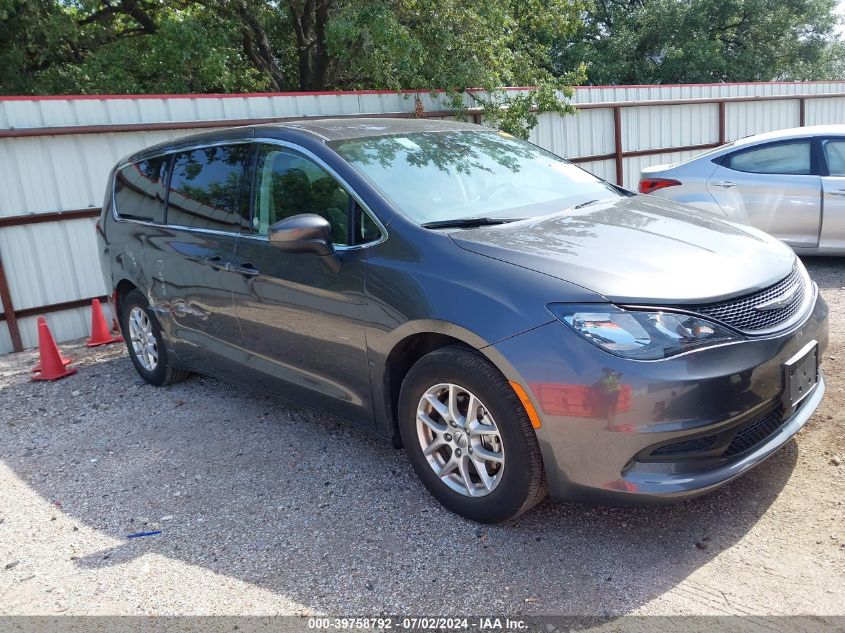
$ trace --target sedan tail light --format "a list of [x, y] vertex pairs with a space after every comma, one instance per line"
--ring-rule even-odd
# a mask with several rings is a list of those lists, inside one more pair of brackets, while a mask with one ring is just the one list
[[639, 192], [642, 194], [648, 194], [660, 189], [673, 186], [682, 185], [680, 181], [674, 179], [660, 178], [642, 178], [639, 183]]

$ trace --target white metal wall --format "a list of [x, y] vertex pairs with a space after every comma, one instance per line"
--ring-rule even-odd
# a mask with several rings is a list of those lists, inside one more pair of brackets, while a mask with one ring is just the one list
[[[167, 97], [0, 99], [0, 129], [126, 124], [319, 115], [413, 112], [414, 98], [393, 93], [365, 92], [360, 93]], [[0, 139], [0, 217], [100, 206], [109, 168], [124, 155], [150, 145], [189, 133], [186, 129], [148, 132], [118, 132]], [[84, 219], [1, 228], [0, 251], [15, 308], [19, 310], [105, 294], [95, 248], [94, 219]], [[631, 106], [621, 109], [623, 151], [629, 151], [710, 143], [718, 141], [718, 106], [714, 104], [683, 104], [654, 107]], [[845, 93], [845, 82], [816, 83], [730, 84], [674, 86], [587, 87], [576, 89], [574, 103], [632, 102], [773, 95]], [[615, 152], [613, 114], [610, 108], [586, 109], [574, 116], [542, 115], [530, 139], [551, 151], [569, 157], [604, 155]], [[799, 102], [768, 100], [727, 104], [725, 134], [728, 141], [754, 133], [799, 125]], [[46, 317], [58, 341], [88, 335], [89, 308], [52, 313]], [[806, 124], [845, 123], [845, 98], [806, 100]], [[640, 168], [650, 165], [689, 158], [693, 152], [671, 152], [624, 158], [624, 186], [635, 188]], [[614, 160], [598, 160], [581, 165], [606, 179], [615, 180]], [[35, 317], [18, 319], [24, 346], [36, 346]], [[445, 109], [438, 97], [426, 93], [418, 95], [427, 111]], [[0, 322], [0, 353], [12, 350], [6, 322]]]
[[759, 96], [836, 93], [842, 92], [845, 82], [783, 82], [761, 83], [661, 85], [637, 86], [593, 86], [576, 88], [574, 103], [599, 103], [629, 101], [644, 101]]

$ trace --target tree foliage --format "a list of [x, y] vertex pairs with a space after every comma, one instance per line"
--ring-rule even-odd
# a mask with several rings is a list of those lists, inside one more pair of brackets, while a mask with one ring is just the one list
[[842, 79], [842, 46], [835, 38], [837, 0], [596, 0], [576, 37], [562, 44], [555, 60], [563, 70], [575, 63], [587, 62], [588, 80], [595, 84], [681, 83], [830, 79]]
[[[444, 90], [459, 104], [468, 88], [482, 88], [490, 97], [477, 99], [494, 121], [524, 136], [537, 108], [565, 111], [565, 86], [583, 77], [576, 72], [553, 73], [551, 50], [560, 41], [575, 35], [586, 0], [171, 0], [0, 0], [0, 94], [229, 92], [345, 89]], [[510, 85], [538, 86], [537, 94], [514, 97], [497, 88]]]
[[113, 2], [41, 0], [0, 0], [0, 93], [11, 94], [221, 92], [260, 90], [267, 86], [266, 78], [250, 63], [242, 50], [238, 31], [222, 28], [215, 16], [196, 3], [146, 3], [139, 0], [121, 0]]
[[[498, 2], [457, 0], [405, 0], [389, 3], [379, 0], [358, 0], [340, 11], [328, 30], [328, 49], [336, 65], [335, 82], [355, 88], [414, 89], [442, 88], [451, 99], [450, 106], [460, 111], [466, 108], [466, 88], [482, 89], [468, 92], [470, 104], [483, 108], [487, 123], [524, 138], [534, 126], [539, 113], [553, 111], [568, 113], [575, 111], [562, 97], [571, 97], [570, 85], [582, 82], [585, 74], [580, 63], [563, 72], [554, 72], [551, 52], [557, 42], [575, 35], [585, 5], [576, 0], [502, 0]], [[502, 86], [532, 86], [532, 90], [516, 93], [501, 90]]]
[[[447, 100], [460, 109], [472, 105], [483, 108], [487, 122], [524, 137], [543, 111], [570, 112], [568, 86], [580, 83], [652, 83], [841, 78], [845, 69], [845, 45], [834, 37], [836, 0], [0, 0], [0, 94], [125, 93], [209, 93], [348, 89], [445, 90]], [[514, 93], [501, 86], [533, 86], [532, 90]]]

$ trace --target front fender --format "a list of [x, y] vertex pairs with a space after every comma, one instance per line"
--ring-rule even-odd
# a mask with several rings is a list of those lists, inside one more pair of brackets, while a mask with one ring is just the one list
[[[452, 322], [433, 319], [421, 319], [404, 323], [383, 337], [375, 338], [375, 348], [370, 345], [370, 375], [376, 427], [383, 436], [392, 437], [395, 430], [394, 412], [391, 405], [392, 400], [391, 391], [393, 386], [388, 379], [388, 372], [394, 353], [401, 353], [407, 342], [421, 334], [442, 336], [472, 348], [489, 360], [509, 380], [520, 380], [517, 372], [495, 346], [496, 341], [487, 341], [476, 333]], [[373, 338], [368, 336], [368, 341]]]

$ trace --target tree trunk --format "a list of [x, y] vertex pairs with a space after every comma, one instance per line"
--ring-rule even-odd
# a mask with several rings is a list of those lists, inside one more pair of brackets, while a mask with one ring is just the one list
[[275, 58], [271, 44], [265, 30], [254, 14], [250, 12], [245, 3], [241, 1], [234, 6], [242, 25], [242, 35], [244, 50], [246, 54], [255, 66], [269, 77], [272, 88], [276, 91], [283, 91], [284, 78]]
[[326, 48], [325, 32], [329, 17], [330, 5], [330, 0], [317, 0], [315, 26], [315, 45], [313, 61], [313, 71], [312, 90], [325, 90], [326, 86], [326, 78], [329, 65], [329, 57]]
[[329, 57], [326, 49], [325, 32], [329, 17], [332, 0], [305, 0], [301, 11], [297, 10], [296, 0], [289, 0], [288, 5], [290, 15], [296, 37], [299, 74], [299, 88], [303, 91], [320, 91], [325, 90], [327, 73], [329, 65]]
[[157, 31], [157, 25], [148, 13], [138, 4], [137, 0], [122, 0], [120, 5], [121, 11], [130, 16], [139, 23], [145, 32], [149, 34], [155, 34]]

